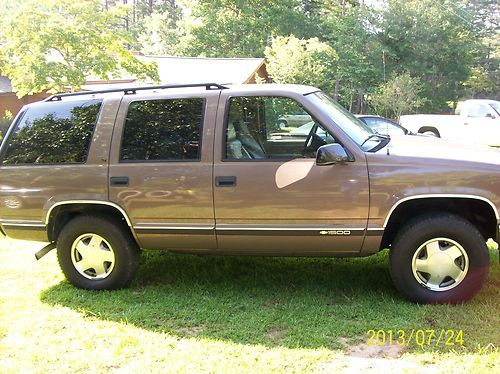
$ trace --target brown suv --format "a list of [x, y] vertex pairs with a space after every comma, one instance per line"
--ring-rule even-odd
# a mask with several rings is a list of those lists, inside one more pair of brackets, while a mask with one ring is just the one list
[[[367, 256], [390, 247], [390, 270], [396, 287], [411, 300], [424, 303], [455, 303], [470, 299], [483, 285], [489, 266], [487, 238], [498, 240], [500, 219], [500, 150], [468, 147], [420, 136], [385, 137], [375, 133], [316, 88], [296, 85], [251, 85], [224, 87], [214, 83], [185, 86], [161, 86], [54, 95], [43, 102], [28, 105], [17, 115], [0, 149], [0, 232], [14, 238], [50, 242], [37, 254], [39, 258], [56, 246], [63, 273], [74, 286], [92, 289], [110, 289], [128, 286], [138, 267], [139, 248], [166, 249], [177, 252], [217, 254], [309, 256]], [[279, 119], [295, 113], [308, 113], [310, 120], [298, 127], [280, 127]]]

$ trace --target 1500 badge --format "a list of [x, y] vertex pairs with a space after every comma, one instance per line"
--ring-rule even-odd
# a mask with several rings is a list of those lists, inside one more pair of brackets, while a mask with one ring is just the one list
[[319, 232], [321, 233], [319, 234], [323, 235], [342, 236], [347, 236], [351, 235], [351, 231], [349, 230], [324, 230]]

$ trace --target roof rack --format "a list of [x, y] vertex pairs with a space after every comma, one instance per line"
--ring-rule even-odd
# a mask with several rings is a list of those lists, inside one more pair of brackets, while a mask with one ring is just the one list
[[112, 89], [101, 90], [91, 91], [84, 91], [68, 93], [62, 93], [53, 95], [43, 100], [44, 102], [55, 101], [61, 101], [63, 97], [87, 95], [106, 93], [120, 92], [124, 92], [125, 95], [135, 94], [139, 91], [151, 90], [160, 89], [181, 88], [198, 87], [204, 87], [208, 90], [228, 89], [228, 87], [215, 83], [197, 83], [193, 84], [188, 84], [166, 85], [147, 86], [139, 87], [118, 88]]

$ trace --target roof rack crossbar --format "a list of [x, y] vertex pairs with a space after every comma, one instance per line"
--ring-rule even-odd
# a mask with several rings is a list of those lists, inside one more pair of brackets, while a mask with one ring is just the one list
[[63, 97], [67, 97], [76, 96], [98, 94], [105, 93], [122, 92], [126, 95], [135, 94], [139, 91], [151, 90], [160, 89], [183, 88], [198, 87], [204, 87], [208, 90], [227, 89], [228, 87], [215, 83], [196, 83], [194, 84], [185, 84], [167, 85], [145, 86], [131, 87], [110, 89], [90, 91], [82, 91], [78, 92], [66, 93], [55, 94], [43, 100], [44, 102], [55, 101], [61, 101]]

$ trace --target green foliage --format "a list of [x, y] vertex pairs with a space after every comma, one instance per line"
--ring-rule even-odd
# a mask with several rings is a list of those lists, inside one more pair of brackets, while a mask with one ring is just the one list
[[138, 37], [138, 41], [141, 48], [141, 52], [147, 55], [154, 55], [165, 56], [178, 54], [180, 50], [179, 41], [183, 36], [183, 29], [177, 26], [177, 21], [168, 13], [154, 13], [144, 19], [144, 28]]
[[176, 54], [179, 49], [179, 39], [186, 32], [178, 23], [182, 18], [183, 12], [177, 0], [136, 0], [125, 6], [118, 6], [125, 9], [124, 24], [125, 30], [129, 32], [132, 36], [131, 45], [134, 50], [139, 50], [145, 54], [165, 55]]
[[189, 42], [184, 53], [188, 55], [212, 57], [261, 57], [271, 38], [276, 35], [287, 35], [294, 34], [300, 37], [306, 36], [312, 26], [300, 6], [300, 0], [276, 0], [272, 1], [264, 0], [243, 1], [239, 0], [201, 0], [192, 2], [192, 17], [186, 20], [185, 25]]
[[467, 0], [466, 5], [467, 9], [471, 11], [473, 15], [472, 21], [477, 34], [479, 36], [483, 38], [491, 36], [493, 34], [498, 33], [500, 26], [500, 3], [496, 0]]
[[335, 51], [328, 45], [321, 42], [316, 38], [305, 40], [299, 39], [292, 35], [288, 37], [277, 37], [272, 40], [271, 46], [266, 48], [265, 55], [268, 62], [267, 66], [267, 70], [271, 78], [278, 83], [294, 83], [311, 85], [319, 87], [327, 91], [332, 91], [334, 83], [334, 78], [337, 68], [338, 57]]
[[4, 116], [0, 117], [0, 141], [6, 133], [11, 123], [12, 123], [13, 117], [12, 113], [9, 111], [5, 111]]
[[474, 16], [473, 21], [475, 34], [481, 42], [476, 51], [475, 56], [476, 60], [471, 70], [471, 75], [464, 85], [465, 87], [464, 96], [469, 97], [488, 97], [494, 99], [500, 100], [500, 3], [496, 0], [468, 0], [467, 5]]
[[120, 18], [123, 14], [120, 8], [115, 8], [111, 11], [104, 11], [99, 0], [43, 0], [29, 2], [13, 14], [3, 34], [7, 42], [0, 47], [0, 71], [11, 79], [13, 88], [20, 97], [45, 90], [60, 91], [68, 87], [78, 89], [89, 77], [94, 76], [103, 79], [122, 76], [125, 71], [143, 80], [149, 78], [153, 80], [158, 79], [155, 65], [142, 63], [135, 58], [127, 48], [130, 39], [119, 27]]
[[471, 22], [471, 14], [463, 5], [462, 1], [434, 0], [390, 0], [379, 25], [381, 31], [379, 35], [385, 53], [387, 65], [387, 75], [393, 73], [410, 72], [412, 76], [420, 76], [423, 83], [423, 92], [430, 100], [427, 104], [425, 110], [434, 110], [439, 111], [447, 108], [446, 101], [455, 100], [459, 96], [461, 83], [468, 78], [471, 65], [474, 61], [474, 52], [478, 44]]
[[320, 20], [322, 37], [337, 53], [339, 57], [338, 68], [335, 78], [336, 85], [333, 97], [352, 111], [363, 111], [363, 96], [378, 85], [383, 76], [382, 67], [382, 54], [380, 44], [368, 27], [368, 22], [373, 16], [373, 11], [365, 7], [355, 6], [343, 1], [341, 5], [334, 6], [330, 4], [327, 12], [322, 13]]
[[402, 73], [404, 74], [394, 76], [385, 84], [381, 85], [376, 93], [372, 97], [372, 104], [378, 113], [386, 117], [395, 118], [399, 118], [401, 115], [410, 113], [413, 110], [422, 106], [427, 101], [419, 95], [422, 93], [422, 84], [420, 79], [411, 77], [408, 73]]
[[493, 98], [497, 96], [499, 92], [498, 89], [499, 77], [498, 71], [493, 73], [490, 72], [481, 66], [471, 68], [471, 73], [468, 79], [463, 84], [465, 88], [464, 93], [465, 96], [473, 97], [480, 96], [489, 96]]

